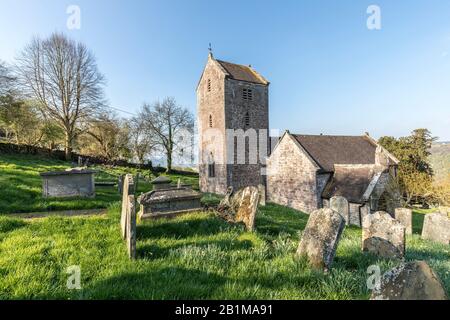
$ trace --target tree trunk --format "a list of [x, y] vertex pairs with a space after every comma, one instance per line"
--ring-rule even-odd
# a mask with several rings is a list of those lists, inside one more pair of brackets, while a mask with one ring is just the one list
[[70, 133], [66, 132], [65, 137], [65, 159], [68, 161], [70, 161], [72, 156], [72, 145], [70, 135]]
[[172, 154], [169, 150], [167, 153], [167, 166], [166, 173], [168, 173], [172, 172]]

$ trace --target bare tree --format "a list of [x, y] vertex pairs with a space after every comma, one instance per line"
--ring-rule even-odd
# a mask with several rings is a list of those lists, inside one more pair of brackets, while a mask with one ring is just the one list
[[11, 96], [15, 96], [18, 94], [15, 89], [16, 83], [16, 78], [13, 74], [11, 68], [4, 62], [0, 60], [0, 97]]
[[153, 150], [155, 149], [157, 144], [156, 139], [153, 139], [153, 134], [147, 130], [144, 119], [139, 117], [135, 117], [131, 119], [128, 125], [129, 129], [129, 138], [130, 148], [134, 156], [137, 160], [139, 164], [143, 164], [146, 157], [150, 155]]
[[127, 157], [129, 152], [128, 149], [128, 128], [122, 124], [122, 121], [113, 113], [103, 112], [95, 119], [91, 119], [89, 123], [89, 128], [79, 137], [79, 147], [83, 154], [100, 155], [109, 160], [115, 160]]
[[70, 159], [74, 141], [79, 131], [77, 127], [79, 123], [95, 113], [103, 104], [103, 93], [104, 77], [98, 70], [95, 58], [85, 45], [67, 38], [64, 34], [54, 33], [48, 39], [35, 38], [25, 48], [17, 59], [17, 71], [19, 79], [25, 93], [38, 101], [41, 112], [52, 119], [65, 131], [65, 150], [66, 158]]
[[192, 113], [188, 110], [178, 105], [177, 104], [174, 98], [164, 98], [162, 103], [158, 101], [151, 105], [145, 104], [143, 106], [139, 116], [143, 121], [148, 133], [152, 138], [156, 145], [162, 148], [166, 156], [167, 162], [167, 172], [172, 171], [172, 158], [174, 150], [177, 144], [177, 137], [186, 132], [192, 132], [194, 127], [194, 119]]

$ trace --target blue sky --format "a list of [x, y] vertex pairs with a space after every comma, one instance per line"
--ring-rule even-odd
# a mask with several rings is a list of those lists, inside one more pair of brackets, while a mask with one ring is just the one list
[[[0, 0], [0, 59], [10, 62], [34, 35], [46, 36], [55, 31], [63, 31], [75, 39], [83, 41], [96, 55], [100, 70], [108, 79], [106, 94], [111, 105], [135, 113], [144, 101], [150, 102], [168, 96], [175, 96], [179, 103], [195, 112], [196, 104], [195, 89], [207, 57], [208, 42], [212, 43], [214, 54], [217, 58], [243, 64], [250, 64], [270, 81], [270, 127], [304, 134], [361, 134], [367, 131], [374, 137], [385, 135], [402, 136], [419, 127], [427, 127], [442, 140], [450, 140], [450, 0], [408, 1], [366, 1], [362, 0], [314, 1], [217, 1], [195, 0], [189, 1], [49, 0]], [[367, 7], [373, 3], [381, 8], [381, 30], [370, 30], [366, 27]], [[66, 10], [69, 5], [78, 5], [81, 10], [81, 30], [67, 30], [66, 23], [68, 16]]]

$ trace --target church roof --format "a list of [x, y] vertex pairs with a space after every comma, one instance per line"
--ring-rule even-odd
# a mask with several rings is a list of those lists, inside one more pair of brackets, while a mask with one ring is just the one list
[[334, 164], [375, 164], [375, 154], [377, 146], [368, 136], [341, 136], [319, 135], [292, 135], [305, 150], [314, 161], [320, 166], [323, 171], [330, 172], [334, 172]]
[[356, 203], [363, 203], [368, 199], [364, 199], [364, 195], [372, 181], [379, 176], [380, 173], [385, 170], [385, 169], [375, 165], [335, 165], [334, 172], [332, 179], [327, 184], [322, 194], [323, 198], [329, 199], [335, 196], [341, 196], [346, 198], [349, 202]]
[[263, 77], [249, 66], [241, 65], [228, 62], [215, 59], [220, 65], [232, 79], [237, 80], [260, 84], [266, 85], [270, 83]]

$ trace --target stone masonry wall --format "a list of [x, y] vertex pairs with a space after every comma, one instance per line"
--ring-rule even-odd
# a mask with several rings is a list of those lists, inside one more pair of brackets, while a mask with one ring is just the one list
[[[227, 182], [236, 190], [249, 186], [256, 186], [260, 184], [265, 184], [265, 177], [261, 175], [261, 168], [265, 165], [266, 159], [265, 155], [269, 153], [268, 132], [269, 128], [268, 99], [268, 86], [227, 79], [225, 82], [225, 107], [226, 129], [242, 130], [241, 133], [253, 134], [255, 139], [247, 138], [243, 138], [247, 141], [242, 140], [242, 144], [245, 148], [237, 149], [237, 138], [231, 137], [227, 137], [227, 155], [233, 163], [228, 165], [227, 176]], [[243, 88], [251, 89], [253, 97], [251, 101], [243, 99]], [[238, 161], [238, 151], [243, 156], [245, 153], [245, 165]], [[249, 150], [256, 156], [256, 162], [250, 163]], [[246, 123], [246, 118], [247, 112], [249, 121], [248, 126]], [[263, 152], [263, 156], [260, 156], [260, 146]]]
[[308, 213], [318, 209], [317, 189], [316, 168], [309, 158], [300, 150], [291, 136], [286, 135], [281, 141], [268, 160], [267, 165], [267, 200], [283, 205]]
[[[199, 179], [200, 189], [202, 192], [225, 193], [227, 188], [227, 173], [225, 147], [225, 89], [225, 77], [215, 61], [209, 57], [197, 90], [197, 109], [199, 137]], [[208, 177], [208, 167], [209, 161], [215, 162], [215, 177], [212, 178]], [[210, 116], [212, 121], [212, 128], [210, 128]], [[210, 90], [208, 90], [208, 81], [210, 84]]]

